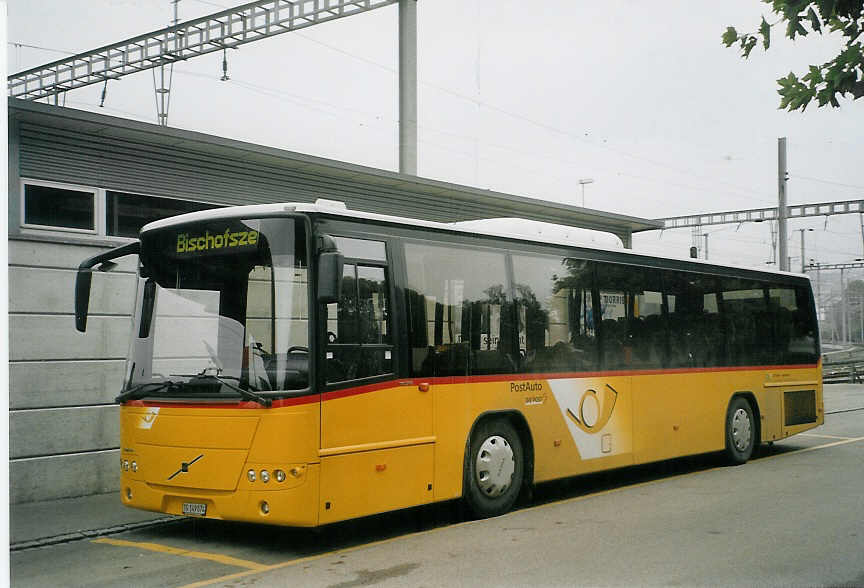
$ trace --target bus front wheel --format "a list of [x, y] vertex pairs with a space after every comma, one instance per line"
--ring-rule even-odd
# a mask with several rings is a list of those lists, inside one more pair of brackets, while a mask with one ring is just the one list
[[748, 461], [753, 453], [756, 437], [756, 426], [751, 405], [745, 398], [739, 396], [732, 399], [727, 410], [726, 425], [726, 443], [725, 454], [729, 462], [734, 465], [739, 465]]
[[479, 518], [493, 517], [506, 513], [511, 509], [520, 492], [524, 477], [524, 453], [521, 440], [516, 430], [506, 419], [484, 420], [477, 425], [471, 435], [466, 453], [464, 492], [464, 499], [472, 514]]

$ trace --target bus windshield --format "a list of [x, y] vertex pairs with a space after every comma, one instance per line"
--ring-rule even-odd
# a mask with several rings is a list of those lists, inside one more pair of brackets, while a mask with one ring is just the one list
[[[155, 230], [142, 233], [141, 268], [136, 306], [136, 320], [127, 367], [127, 389], [159, 390], [158, 396], [234, 396], [242, 390], [261, 393], [307, 389], [309, 382], [308, 261], [304, 226], [301, 220], [286, 218], [222, 219]], [[166, 381], [171, 386], [156, 386]]]

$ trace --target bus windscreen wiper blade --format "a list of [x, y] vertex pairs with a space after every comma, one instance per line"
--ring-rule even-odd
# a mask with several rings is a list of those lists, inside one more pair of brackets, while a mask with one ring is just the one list
[[121, 403], [130, 400], [139, 399], [152, 394], [166, 389], [171, 390], [179, 386], [179, 383], [170, 380], [159, 382], [149, 382], [141, 384], [127, 390], [116, 397], [114, 402]]
[[272, 404], [272, 400], [248, 390], [245, 390], [234, 384], [226, 380], [225, 377], [211, 373], [202, 373], [192, 376], [191, 382], [206, 380], [214, 380], [234, 391], [240, 394], [243, 399], [250, 400], [269, 408]]

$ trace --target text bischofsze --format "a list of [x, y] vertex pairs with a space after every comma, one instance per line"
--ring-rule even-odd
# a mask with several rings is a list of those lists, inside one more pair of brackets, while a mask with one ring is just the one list
[[177, 235], [176, 252], [179, 253], [211, 250], [215, 249], [230, 248], [256, 245], [258, 241], [259, 232], [254, 230], [234, 232], [227, 229], [224, 233], [212, 234], [207, 230], [204, 235], [191, 236], [187, 233], [181, 233]]

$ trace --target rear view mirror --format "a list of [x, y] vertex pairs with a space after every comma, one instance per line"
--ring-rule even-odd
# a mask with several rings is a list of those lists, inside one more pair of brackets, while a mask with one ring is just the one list
[[75, 311], [76, 329], [80, 332], [86, 331], [92, 275], [92, 269], [79, 269], [76, 277], [75, 288]]
[[93, 267], [99, 265], [99, 271], [108, 271], [117, 266], [109, 261], [132, 253], [137, 255], [140, 251], [140, 242], [136, 241], [84, 260], [80, 265], [76, 276], [75, 289], [75, 313], [76, 329], [82, 333], [86, 331]]
[[340, 299], [344, 261], [344, 256], [337, 251], [328, 251], [319, 254], [318, 275], [318, 301], [324, 304], [335, 303]]

